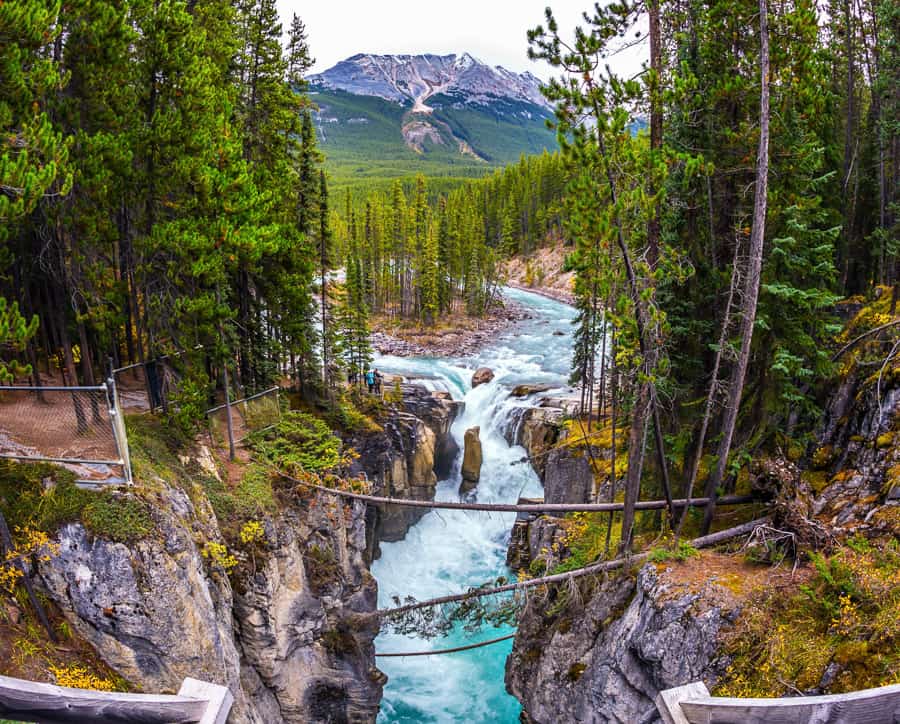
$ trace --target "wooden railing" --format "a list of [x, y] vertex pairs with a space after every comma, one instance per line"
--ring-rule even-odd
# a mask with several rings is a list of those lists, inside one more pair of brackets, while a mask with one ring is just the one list
[[188, 678], [184, 680], [178, 695], [156, 695], [117, 693], [68, 688], [54, 685], [0, 676], [0, 718], [10, 718], [14, 720], [50, 724], [224, 724], [234, 701], [232, 695], [227, 687]]
[[711, 697], [704, 683], [698, 682], [660, 692], [655, 701], [659, 713], [666, 724], [796, 724], [811, 722], [818, 724], [894, 724], [900, 721], [900, 684], [842, 694], [771, 699]]

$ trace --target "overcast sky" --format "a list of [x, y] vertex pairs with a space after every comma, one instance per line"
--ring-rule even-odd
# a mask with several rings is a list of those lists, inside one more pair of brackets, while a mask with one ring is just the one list
[[[594, 6], [592, 0], [425, 0], [277, 0], [285, 32], [289, 27], [292, 14], [296, 12], [306, 23], [311, 51], [317, 61], [312, 72], [319, 72], [356, 53], [395, 54], [416, 54], [428, 52], [442, 54], [469, 52], [484, 62], [519, 72], [528, 70], [545, 80], [551, 75], [550, 67], [528, 61], [526, 31], [544, 21], [544, 8], [549, 4], [553, 9], [562, 31], [568, 36], [581, 19], [581, 12]], [[618, 71], [632, 73], [639, 69], [641, 54], [646, 54], [646, 47], [617, 58], [613, 66]]]

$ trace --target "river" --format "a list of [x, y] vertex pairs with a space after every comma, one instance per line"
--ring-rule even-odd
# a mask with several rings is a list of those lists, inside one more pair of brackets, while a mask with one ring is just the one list
[[[571, 360], [573, 307], [531, 293], [507, 288], [507, 298], [528, 308], [533, 317], [498, 335], [497, 340], [473, 356], [457, 358], [413, 358], [379, 357], [374, 364], [383, 371], [425, 378], [424, 382], [433, 388], [446, 390], [466, 405], [451, 431], [462, 450], [464, 430], [480, 425], [484, 460], [477, 492], [478, 502], [515, 502], [521, 496], [542, 496], [541, 483], [529, 464], [513, 464], [526, 454], [522, 447], [510, 447], [502, 435], [512, 407], [528, 404], [509, 396], [511, 386], [524, 383], [544, 383], [565, 388]], [[379, 585], [379, 607], [390, 606], [395, 595], [424, 599], [459, 592], [510, 573], [505, 564], [506, 549], [515, 514], [462, 511], [432, 511], [411, 528], [404, 541], [380, 544], [382, 555], [371, 567]], [[407, 724], [465, 722], [469, 724], [517, 723], [521, 706], [504, 688], [504, 666], [513, 642], [509, 641], [460, 653], [422, 657], [377, 659], [379, 667], [389, 676], [378, 723]], [[479, 633], [469, 634], [459, 627], [445, 637], [430, 640], [384, 632], [375, 640], [378, 652], [415, 651], [448, 648], [508, 634], [512, 629], [483, 628]], [[448, 479], [439, 482], [436, 497], [439, 501], [459, 499], [461, 452]], [[496, 374], [491, 382], [471, 389], [471, 374], [480, 366], [490, 367]]]

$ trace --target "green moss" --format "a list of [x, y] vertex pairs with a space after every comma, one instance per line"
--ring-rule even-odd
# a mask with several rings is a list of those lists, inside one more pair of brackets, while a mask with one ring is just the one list
[[587, 667], [584, 663], [577, 662], [571, 665], [567, 673], [567, 678], [574, 683], [580, 679]]
[[822, 470], [804, 470], [801, 474], [801, 479], [809, 485], [816, 494], [820, 493], [828, 484], [828, 477], [826, 472]]
[[222, 481], [211, 476], [202, 477], [200, 483], [221, 525], [228, 527], [238, 527], [246, 521], [258, 518], [268, 513], [276, 512], [278, 505], [268, 469], [260, 465], [251, 465], [244, 473], [237, 485], [232, 488]]
[[650, 562], [659, 563], [671, 561], [683, 561], [695, 556], [699, 555], [699, 551], [686, 541], [680, 540], [676, 547], [671, 547], [662, 546], [653, 548], [649, 553], [648, 559]]
[[187, 441], [177, 427], [165, 424], [161, 419], [151, 415], [130, 415], [125, 418], [128, 435], [130, 457], [135, 479], [145, 486], [150, 484], [154, 477], [158, 477], [174, 485], [184, 474], [183, 466], [178, 456], [179, 451], [183, 450]]
[[119, 542], [127, 543], [146, 538], [155, 529], [146, 504], [136, 497], [115, 496], [111, 494], [102, 494], [86, 506], [82, 513], [82, 519], [88, 530], [100, 537]]
[[0, 461], [0, 506], [11, 528], [20, 527], [32, 527], [52, 535], [65, 523], [80, 522], [95, 535], [112, 540], [128, 542], [150, 535], [154, 528], [146, 503], [133, 495], [110, 490], [100, 492], [81, 489], [75, 485], [75, 476], [71, 471], [50, 464], [19, 464], [8, 461]]
[[827, 468], [835, 458], [835, 451], [831, 445], [826, 445], [818, 448], [813, 454], [811, 460], [811, 465], [813, 469], [820, 470]]

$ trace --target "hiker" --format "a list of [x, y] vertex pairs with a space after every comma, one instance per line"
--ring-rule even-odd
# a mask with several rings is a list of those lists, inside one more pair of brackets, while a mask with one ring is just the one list
[[371, 368], [366, 371], [365, 376], [365, 380], [368, 386], [369, 393], [373, 393], [375, 386], [375, 374]]
[[380, 395], [382, 391], [383, 376], [377, 368], [374, 371], [374, 375], [375, 393]]

